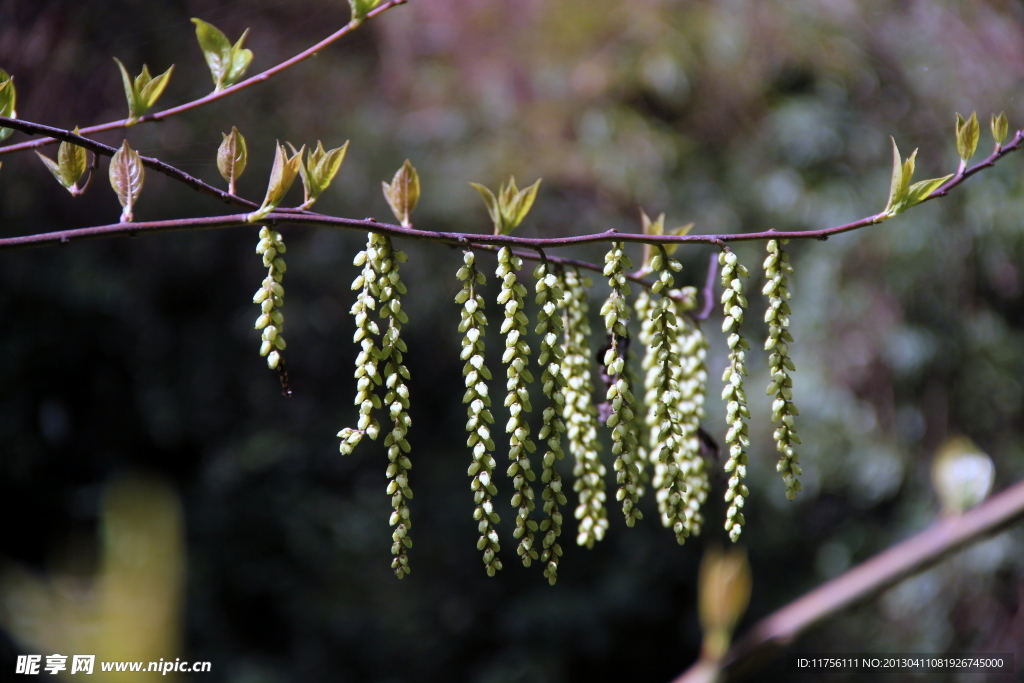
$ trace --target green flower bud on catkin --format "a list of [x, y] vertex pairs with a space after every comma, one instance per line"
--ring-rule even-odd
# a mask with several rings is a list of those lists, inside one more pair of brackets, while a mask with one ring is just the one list
[[564, 275], [565, 295], [563, 299], [564, 355], [563, 367], [566, 380], [563, 417], [566, 427], [570, 452], [574, 458], [574, 490], [578, 495], [578, 504], [574, 514], [579, 523], [577, 543], [589, 547], [604, 537], [608, 527], [608, 522], [604, 504], [606, 496], [604, 478], [606, 470], [598, 455], [597, 410], [593, 400], [594, 387], [591, 370], [590, 334], [588, 296], [589, 279], [580, 276], [576, 269], [567, 269]]
[[538, 308], [536, 332], [540, 337], [538, 363], [541, 369], [541, 382], [548, 405], [544, 409], [541, 428], [538, 437], [547, 446], [542, 460], [541, 480], [545, 487], [542, 493], [543, 507], [546, 517], [541, 523], [540, 530], [544, 533], [540, 559], [545, 564], [544, 575], [552, 586], [556, 582], [558, 565], [562, 550], [557, 540], [561, 533], [563, 517], [559, 508], [568, 502], [562, 490], [562, 480], [554, 465], [563, 458], [562, 435], [566, 430], [562, 417], [565, 403], [564, 387], [566, 383], [564, 371], [563, 320], [561, 312], [564, 296], [564, 283], [548, 262], [544, 261], [534, 270], [536, 298]]
[[681, 393], [679, 384], [682, 370], [677, 340], [680, 333], [680, 321], [675, 304], [668, 295], [673, 284], [672, 270], [681, 271], [681, 265], [662, 251], [652, 259], [652, 266], [657, 266], [656, 297], [645, 292], [638, 297], [637, 310], [643, 313], [640, 338], [645, 346], [645, 396], [648, 403], [646, 422], [649, 428], [650, 455], [655, 471], [653, 483], [657, 490], [656, 497], [663, 525], [672, 530], [681, 545], [692, 531], [687, 512], [687, 478], [691, 465], [684, 447], [686, 443], [686, 428], [679, 407]]
[[459, 332], [463, 334], [461, 357], [466, 361], [463, 370], [466, 390], [463, 400], [467, 405], [467, 445], [472, 448], [472, 462], [469, 469], [475, 505], [473, 517], [477, 521], [480, 534], [477, 546], [483, 553], [487, 575], [492, 576], [503, 567], [497, 555], [500, 549], [496, 527], [500, 519], [493, 505], [493, 497], [498, 494], [493, 475], [496, 464], [493, 454], [495, 448], [488, 425], [494, 424], [487, 382], [492, 377], [484, 361], [484, 331], [488, 322], [484, 313], [484, 299], [476, 290], [485, 283], [484, 275], [475, 268], [475, 253], [467, 250], [464, 254], [464, 264], [456, 274], [464, 286], [454, 300], [462, 306]]
[[738, 540], [745, 520], [741, 510], [750, 492], [742, 482], [746, 475], [749, 438], [745, 419], [750, 417], [743, 385], [743, 378], [746, 374], [745, 354], [750, 345], [738, 332], [748, 304], [743, 294], [743, 284], [740, 278], [749, 276], [747, 269], [739, 263], [735, 254], [727, 249], [719, 255], [723, 292], [721, 300], [724, 312], [723, 332], [727, 333], [727, 343], [730, 350], [728, 358], [729, 364], [723, 375], [724, 389], [721, 397], [727, 406], [726, 421], [729, 427], [725, 440], [728, 451], [728, 458], [725, 464], [725, 471], [731, 474], [724, 499], [728, 506], [725, 527], [733, 543]]
[[608, 387], [606, 396], [610, 409], [606, 422], [612, 431], [612, 452], [615, 457], [614, 468], [620, 486], [616, 498], [622, 501], [627, 526], [632, 527], [638, 519], [643, 519], [638, 504], [642, 489], [640, 469], [637, 460], [638, 442], [634, 417], [634, 399], [625, 369], [628, 337], [627, 325], [629, 320], [628, 299], [630, 291], [625, 274], [633, 267], [624, 250], [624, 244], [616, 242], [605, 256], [604, 274], [608, 279], [611, 291], [601, 310], [610, 342], [603, 361], [606, 369]]
[[283, 306], [284, 289], [281, 284], [286, 266], [280, 255], [286, 252], [286, 248], [280, 233], [263, 226], [259, 234], [260, 239], [255, 252], [262, 256], [263, 265], [268, 269], [268, 273], [252, 300], [261, 307], [261, 313], [256, 322], [256, 329], [262, 330], [262, 341], [259, 355], [266, 357], [268, 366], [272, 369], [278, 369], [281, 364], [281, 352], [287, 347], [282, 333], [284, 317], [280, 310]]
[[788, 274], [794, 272], [787, 253], [781, 247], [789, 240], [770, 240], [767, 245], [768, 255], [764, 263], [766, 283], [762, 292], [768, 297], [769, 305], [765, 318], [769, 325], [769, 333], [764, 349], [772, 351], [769, 359], [770, 381], [767, 394], [775, 396], [772, 412], [772, 422], [780, 423], [775, 432], [776, 445], [780, 456], [776, 470], [781, 473], [786, 487], [786, 497], [793, 500], [801, 489], [799, 478], [801, 471], [795, 446], [800, 440], [795, 431], [793, 418], [799, 413], [792, 401], [792, 380], [790, 372], [795, 368], [789, 356], [789, 344], [793, 342], [789, 327], [790, 308], [787, 302], [791, 296], [788, 286]]
[[[409, 414], [409, 392], [405, 381], [411, 376], [402, 359], [406, 346], [400, 335], [402, 325], [409, 320], [401, 308], [400, 298], [407, 290], [399, 275], [399, 264], [407, 259], [403, 252], [394, 250], [389, 237], [368, 232], [367, 247], [354, 258], [354, 265], [364, 268], [351, 287], [360, 291], [351, 312], [357, 322], [354, 340], [362, 346], [356, 360], [357, 395], [354, 403], [360, 407], [359, 427], [342, 429], [337, 435], [342, 439], [340, 449], [343, 454], [349, 454], [365, 435], [375, 440], [381, 429], [372, 413], [385, 405], [393, 427], [384, 440], [390, 462], [386, 475], [389, 480], [387, 491], [392, 499], [391, 525], [395, 527], [392, 536], [393, 570], [399, 579], [410, 572], [406, 550], [412, 547], [410, 513], [407, 501], [413, 496], [409, 483], [411, 464], [408, 455], [411, 448], [406, 436], [411, 425]], [[376, 309], [379, 321], [389, 323], [382, 335], [379, 326], [370, 316]], [[383, 405], [375, 390], [382, 387], [386, 388]], [[383, 376], [379, 372], [380, 362], [385, 364]]]
[[507, 474], [513, 478], [513, 506], [518, 508], [514, 535], [519, 541], [517, 551], [526, 567], [539, 557], [534, 541], [534, 533], [538, 528], [537, 522], [530, 518], [530, 512], [535, 508], [533, 488], [529, 483], [537, 479], [528, 456], [537, 449], [531, 438], [527, 414], [532, 411], [527, 386], [534, 380], [527, 366], [531, 351], [526, 341], [526, 328], [528, 321], [524, 308], [525, 286], [517, 282], [516, 273], [522, 266], [522, 259], [514, 255], [508, 247], [499, 249], [496, 277], [502, 281], [498, 302], [506, 311], [500, 333], [506, 334], [506, 348], [503, 359], [507, 366], [507, 396], [504, 405], [509, 408], [510, 417], [505, 430], [511, 435], [509, 457], [512, 461]]

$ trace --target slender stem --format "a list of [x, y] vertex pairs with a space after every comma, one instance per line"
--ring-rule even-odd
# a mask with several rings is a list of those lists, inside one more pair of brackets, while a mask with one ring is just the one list
[[[918, 534], [888, 549], [792, 602], [755, 624], [740, 641], [735, 644], [724, 657], [724, 669], [727, 674], [737, 673], [771, 650], [789, 645], [802, 633], [815, 624], [856, 603], [872, 597], [911, 575], [924, 569], [966, 545], [977, 541], [1024, 517], [1024, 480], [959, 516], [943, 518]], [[698, 670], [707, 666], [707, 662], [699, 662], [676, 679], [674, 683], [689, 683], [698, 680]]]
[[[201, 98], [164, 110], [133, 119], [124, 119], [79, 129], [83, 135], [126, 127], [152, 121], [160, 121], [175, 115], [186, 112], [216, 101], [263, 81], [313, 56], [318, 52], [346, 35], [361, 25], [362, 21], [351, 21], [343, 27], [323, 40], [285, 61], [260, 73], [222, 90], [213, 92]], [[61, 138], [49, 137], [36, 140], [0, 147], [0, 155], [22, 150], [37, 148], [55, 143]], [[367, 14], [363, 21], [376, 16], [396, 6], [404, 4], [409, 0], [389, 0]]]

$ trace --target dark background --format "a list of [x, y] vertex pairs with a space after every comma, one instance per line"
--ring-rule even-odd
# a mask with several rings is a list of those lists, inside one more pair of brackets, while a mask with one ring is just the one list
[[[17, 653], [119, 651], [147, 612], [96, 635], [92, 604], [115, 573], [111, 547], [120, 547], [143, 596], [149, 583], [185, 587], [167, 592], [168, 626], [149, 645], [155, 657], [211, 660], [217, 681], [667, 681], [697, 656], [696, 575], [703, 547], [728, 543], [721, 528], [723, 477], [716, 475], [705, 535], [678, 548], [645, 498], [645, 521], [627, 530], [613, 502], [609, 537], [590, 552], [575, 546], [569, 518], [558, 585], [514, 561], [508, 483], [501, 481], [504, 572], [487, 579], [475, 548], [454, 302], [459, 252], [440, 245], [407, 243], [407, 361], [411, 370], [414, 516], [411, 577], [391, 576], [383, 447], [367, 442], [348, 458], [338, 455], [336, 431], [353, 423], [352, 261], [364, 234], [287, 226], [286, 335], [294, 397], [286, 400], [258, 353], [251, 297], [263, 277], [253, 228], [115, 239], [0, 254], [0, 512], [2, 516], [4, 673]], [[695, 233], [826, 228], [880, 211], [888, 192], [892, 134], [905, 155], [920, 146], [917, 179], [955, 171], [954, 112], [980, 113], [983, 155], [991, 149], [988, 115], [1005, 109], [1013, 130], [1023, 124], [1024, 11], [1016, 1], [911, 1], [415, 0], [382, 16], [283, 76], [169, 121], [96, 136], [116, 146], [126, 134], [133, 146], [220, 186], [214, 160], [221, 133], [237, 125], [249, 141], [250, 164], [238, 192], [260, 200], [276, 139], [332, 147], [353, 140], [343, 169], [316, 209], [337, 215], [391, 219], [378, 185], [409, 157], [420, 171], [424, 195], [413, 219], [421, 228], [488, 231], [485, 209], [467, 182], [544, 179], [536, 206], [517, 235], [551, 236], [638, 229], [637, 208], [667, 213], [669, 226], [696, 220]], [[997, 490], [1024, 477], [1024, 321], [1021, 163], [1015, 154], [953, 193], [876, 227], [818, 242], [793, 244], [793, 334], [805, 492], [789, 504], [774, 468], [764, 354], [751, 352], [751, 496], [743, 538], [753, 566], [754, 592], [746, 624], [931, 523], [940, 512], [929, 474], [936, 449], [951, 435], [966, 435], [995, 461]], [[158, 108], [194, 99], [212, 88], [189, 18], [198, 15], [234, 39], [249, 26], [254, 74], [306, 48], [349, 19], [341, 0], [0, 2], [0, 66], [16, 77], [20, 118], [69, 128], [124, 117], [125, 107], [114, 55], [132, 70], [177, 68]], [[816, 652], [1014, 652], [1024, 666], [1024, 552], [1017, 527], [812, 630], [796, 648]], [[0, 235], [10, 236], [116, 222], [120, 209], [103, 172], [83, 198], [72, 199], [30, 152], [1, 158]], [[223, 214], [225, 206], [150, 172], [135, 216], [140, 220]], [[718, 394], [725, 347], [712, 318], [708, 429], [720, 439], [724, 431]], [[162, 528], [175, 555], [155, 563], [144, 542], [147, 500], [173, 519]], [[749, 336], [762, 338], [758, 274], [763, 245], [743, 244], [736, 251], [751, 270]], [[685, 285], [703, 283], [709, 249], [680, 249]], [[134, 507], [100, 517], [116, 481], [140, 494]], [[779, 659], [764, 671], [768, 679], [798, 680]], [[600, 262], [598, 246], [558, 253]], [[119, 513], [138, 523], [135, 536], [111, 521]], [[596, 308], [607, 289], [598, 281], [591, 304]]]

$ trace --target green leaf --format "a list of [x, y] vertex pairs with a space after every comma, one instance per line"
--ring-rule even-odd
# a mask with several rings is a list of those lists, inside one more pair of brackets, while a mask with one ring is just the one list
[[[60, 144], [58, 150], [58, 164], [62, 174], [67, 182], [66, 187], [76, 186], [78, 182], [85, 173], [87, 166], [87, 154], [85, 148], [65, 141]], [[73, 131], [76, 136], [80, 133], [77, 126]]]
[[267, 194], [260, 208], [247, 216], [247, 221], [251, 223], [261, 219], [277, 208], [303, 167], [302, 156], [305, 151], [305, 145], [288, 158], [283, 145], [277, 143], [274, 162], [268, 184]]
[[951, 178], [954, 174], [949, 175], [939, 178], [920, 181], [910, 186], [907, 197], [900, 211], [908, 209], [924, 200]]
[[139, 107], [133, 82], [131, 77], [126, 68], [118, 58], [114, 57], [114, 60], [118, 65], [122, 78], [127, 103], [129, 110], [128, 120], [132, 121], [140, 116]]
[[902, 162], [898, 148], [893, 137], [890, 136], [893, 147], [893, 167], [889, 197], [885, 211], [887, 215], [899, 199], [899, 193], [902, 182], [903, 169]]
[[111, 184], [116, 193], [123, 208], [121, 219], [122, 223], [133, 220], [133, 209], [142, 189], [144, 181], [144, 167], [138, 153], [130, 147], [126, 139], [122, 145], [112, 157], [110, 163], [109, 176]]
[[[6, 71], [0, 68], [0, 115], [9, 118], [17, 118], [16, 113], [16, 92], [13, 79]], [[14, 133], [13, 129], [0, 127], [0, 141], [4, 140]]]
[[58, 182], [67, 189], [68, 186], [58, 166], [57, 162], [37, 151], [35, 152], [37, 155]]
[[[87, 163], [86, 150], [80, 146], [65, 142], [61, 143], [58, 149], [58, 157], [56, 162], [37, 151], [36, 154], [59, 183], [74, 195], [82, 193], [77, 184], [86, 171]], [[78, 134], [77, 126], [73, 133]]]
[[956, 127], [957, 149], [963, 163], [966, 164], [974, 154], [976, 150], [980, 135], [980, 128], [976, 113], [975, 111], [966, 122], [958, 112], [956, 115]]
[[909, 185], [914, 172], [917, 148], [905, 161], [901, 161], [900, 153], [894, 139], [891, 138], [893, 145], [893, 172], [889, 199], [884, 213], [890, 217], [898, 214], [907, 208], [906, 202], [909, 194]]
[[232, 46], [231, 50], [230, 65], [223, 84], [226, 87], [233, 85], [241, 80], [253, 60], [254, 55], [252, 51], [243, 47], [244, 42], [250, 30], [246, 29], [236, 43]]
[[515, 187], [514, 178], [510, 185], [512, 197], [502, 212], [506, 225], [504, 234], [508, 234], [522, 222], [534, 203], [541, 182], [540, 178], [530, 186], [518, 192]]
[[380, 0], [349, 0], [352, 13], [352, 22], [361, 22], [365, 17], [367, 13], [377, 6], [380, 2]]
[[150, 76], [147, 65], [144, 65], [139, 75], [132, 80], [129, 73], [123, 63], [118, 58], [114, 57], [121, 74], [129, 111], [128, 121], [129, 125], [148, 111], [162, 94], [168, 83], [174, 68], [173, 64], [166, 72], [154, 78]]
[[340, 169], [345, 157], [349, 140], [340, 147], [325, 151], [322, 143], [318, 140], [315, 156], [311, 151], [309, 169], [313, 182], [314, 192], [312, 196], [313, 200], [320, 195], [330, 184]]
[[230, 194], [235, 194], [235, 182], [245, 170], [247, 162], [247, 145], [245, 139], [234, 125], [230, 134], [223, 134], [223, 140], [218, 150], [217, 159], [218, 170], [222, 176], [229, 184], [229, 190]]
[[397, 220], [404, 226], [411, 226], [410, 215], [417, 205], [420, 194], [420, 184], [417, 171], [407, 159], [400, 169], [396, 172], [390, 185], [386, 182], [382, 182], [384, 196]]
[[[162, 74], [156, 77], [151, 79], [139, 90], [138, 99], [144, 113], [151, 108], [163, 93], [173, 72], [174, 64], [169, 69]], [[144, 71], [148, 77], [148, 71], [144, 65]]]
[[1008, 121], [1004, 111], [997, 116], [992, 113], [991, 124], [991, 131], [997, 145], [1001, 146], [1005, 139], [1008, 133]]
[[217, 91], [221, 90], [224, 86], [224, 80], [230, 66], [231, 52], [231, 44], [223, 32], [214, 26], [198, 18], [192, 18], [192, 22], [196, 25], [196, 33], [197, 39], [209, 69]]
[[225, 35], [214, 26], [197, 18], [193, 18], [192, 22], [196, 24], [196, 35], [211, 73], [215, 86], [215, 91], [219, 91], [239, 81], [252, 61], [253, 53], [249, 50], [242, 47], [250, 29], [245, 31], [233, 47]]
[[469, 184], [476, 189], [482, 198], [486, 205], [494, 226], [494, 235], [503, 234], [503, 223], [501, 214], [499, 210], [499, 204], [497, 199], [490, 189], [480, 184], [470, 182]]

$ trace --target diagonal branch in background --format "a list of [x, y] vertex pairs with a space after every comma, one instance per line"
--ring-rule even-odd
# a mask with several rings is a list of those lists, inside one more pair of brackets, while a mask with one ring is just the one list
[[[231, 86], [184, 104], [133, 119], [124, 119], [79, 129], [82, 134], [87, 134], [123, 128], [151, 121], [159, 121], [191, 110], [216, 101], [263, 81], [313, 56], [318, 52], [351, 32], [367, 19], [372, 18], [396, 6], [404, 4], [409, 0], [389, 0], [372, 11], [361, 21], [351, 21], [343, 27], [323, 40], [289, 59], [260, 73]], [[39, 148], [56, 142], [62, 138], [52, 136], [46, 138], [0, 147], [0, 155], [22, 150]]]
[[[896, 545], [817, 588], [758, 622], [725, 655], [723, 668], [726, 678], [747, 672], [761, 658], [770, 656], [774, 650], [787, 646], [810, 627], [856, 603], [873, 597], [913, 574], [923, 570], [967, 545], [978, 541], [1014, 522], [1024, 518], [1024, 482], [1023, 480], [959, 516], [944, 518], [918, 534]], [[699, 662], [676, 679], [673, 683], [694, 683], [707, 673], [707, 662]]]

